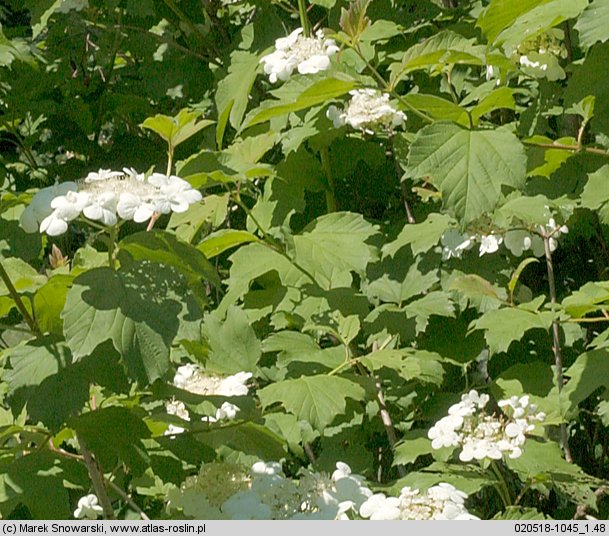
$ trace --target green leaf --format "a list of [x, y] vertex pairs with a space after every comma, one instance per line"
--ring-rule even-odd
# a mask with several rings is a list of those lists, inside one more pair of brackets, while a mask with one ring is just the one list
[[599, 217], [602, 223], [609, 224], [609, 165], [604, 165], [595, 172], [588, 175], [588, 179], [581, 195], [581, 203], [583, 207], [593, 210], [598, 211]]
[[63, 334], [63, 322], [61, 318], [61, 312], [63, 311], [68, 290], [71, 286], [74, 277], [71, 275], [65, 275], [57, 274], [50, 278], [47, 283], [40, 288], [35, 294], [33, 302], [36, 321], [42, 332], [49, 332], [59, 334]]
[[202, 329], [203, 334], [207, 338], [210, 348], [209, 356], [206, 366], [219, 373], [232, 374], [243, 371], [255, 372], [259, 360], [261, 356], [261, 345], [244, 311], [238, 307], [230, 306], [227, 311], [226, 320], [222, 321], [217, 312], [206, 315]]
[[175, 148], [181, 143], [194, 135], [201, 130], [214, 123], [214, 121], [204, 119], [197, 122], [200, 117], [200, 112], [183, 109], [174, 117], [158, 114], [153, 117], [147, 118], [140, 126], [145, 129], [153, 131], [166, 141], [171, 148]]
[[546, 225], [553, 213], [549, 207], [552, 203], [544, 195], [538, 195], [534, 197], [519, 195], [504, 203], [498, 211], [509, 223], [516, 219], [518, 224], [523, 222], [529, 225]]
[[469, 126], [469, 114], [466, 110], [453, 102], [434, 95], [430, 95], [415, 93], [410, 93], [401, 98], [416, 109], [425, 113], [436, 120], [451, 121], [465, 126]]
[[231, 248], [244, 244], [259, 241], [256, 236], [246, 231], [228, 229], [224, 229], [208, 235], [196, 248], [203, 253], [208, 260], [217, 256]]
[[527, 330], [534, 329], [548, 330], [552, 324], [553, 313], [549, 311], [540, 312], [539, 309], [545, 297], [541, 296], [539, 298], [528, 304], [488, 311], [475, 321], [475, 329], [485, 329], [485, 338], [492, 353], [503, 352], [507, 350], [511, 342], [521, 339]]
[[441, 191], [444, 204], [461, 220], [464, 225], [493, 210], [500, 198], [502, 185], [518, 188], [524, 184], [526, 173], [526, 155], [520, 141], [511, 133], [505, 130], [488, 130], [470, 131], [451, 123], [436, 123], [420, 130], [409, 151], [407, 172], [414, 178], [425, 178]]
[[448, 317], [453, 317], [455, 313], [453, 304], [448, 294], [440, 291], [435, 291], [427, 294], [421, 298], [414, 301], [405, 306], [403, 310], [406, 314], [407, 318], [414, 318], [416, 321], [416, 329], [417, 333], [425, 331], [428, 324], [429, 318], [433, 315]]
[[423, 274], [419, 271], [418, 263], [414, 263], [409, 269], [403, 281], [397, 281], [390, 279], [389, 274], [385, 274], [380, 278], [375, 280], [368, 286], [367, 295], [377, 298], [383, 302], [395, 303], [401, 305], [409, 299], [415, 296], [423, 293], [430, 289], [439, 279], [434, 270]]
[[516, 2], [509, 0], [492, 0], [485, 10], [484, 9], [478, 18], [477, 24], [482, 30], [489, 40], [489, 42], [493, 42], [500, 33], [505, 29], [511, 26], [519, 16], [542, 4], [546, 3], [550, 0], [520, 0]]
[[496, 514], [491, 520], [510, 520], [514, 521], [525, 520], [543, 520], [549, 518], [534, 508], [514, 506], [508, 506], [505, 510]]
[[489, 477], [489, 471], [477, 466], [473, 464], [452, 464], [440, 462], [434, 462], [429, 466], [419, 471], [410, 472], [406, 477], [400, 479], [392, 485], [391, 490], [396, 496], [404, 486], [409, 486], [414, 489], [426, 490], [431, 487], [440, 483], [445, 482], [451, 484], [459, 490], [463, 491], [469, 495], [475, 494], [482, 488], [493, 484], [494, 480]]
[[359, 359], [370, 370], [374, 372], [382, 368], [386, 368], [394, 370], [402, 377], [408, 381], [413, 380], [417, 380], [426, 383], [441, 384], [444, 376], [444, 370], [441, 363], [442, 357], [435, 353], [422, 350], [403, 349], [397, 350], [392, 350], [384, 349], [369, 354]]
[[63, 314], [65, 339], [76, 361], [90, 354], [103, 342], [110, 340], [121, 355], [132, 376], [144, 383], [150, 383], [164, 375], [169, 366], [169, 348], [178, 331], [181, 318], [197, 308], [191, 301], [187, 307], [183, 296], [188, 296], [183, 279], [173, 269], [146, 262], [132, 264], [129, 268], [116, 271], [106, 268], [96, 268], [77, 277], [67, 295], [66, 305]]
[[579, 33], [579, 42], [583, 47], [588, 48], [598, 42], [606, 42], [609, 38], [609, 33], [608, 29], [609, 19], [609, 0], [593, 0], [586, 8], [580, 16], [574, 27]]
[[578, 404], [580, 403], [593, 393], [600, 387], [609, 388], [609, 352], [605, 349], [599, 349], [581, 354], [569, 368], [565, 370], [564, 374], [569, 380], [561, 392], [560, 396], [563, 402], [564, 414], [568, 415], [577, 408]]
[[155, 231], [151, 232], [141, 232], [130, 235], [119, 243], [119, 250], [128, 253], [130, 257], [136, 261], [150, 261], [173, 267], [186, 277], [189, 283], [196, 291], [201, 292], [200, 285], [203, 279], [209, 281], [215, 285], [220, 286], [220, 280], [214, 267], [198, 249], [185, 242], [178, 240], [173, 234], [163, 231]]
[[512, 52], [521, 43], [526, 39], [530, 39], [569, 19], [577, 17], [588, 5], [588, 0], [552, 0], [543, 2], [522, 14], [512, 23], [503, 30], [494, 40], [495, 43], [501, 43], [508, 54]]
[[364, 400], [365, 392], [361, 386], [345, 378], [333, 376], [318, 375], [316, 376], [306, 376], [296, 379], [286, 380], [274, 383], [260, 390], [258, 394], [263, 407], [267, 408], [272, 405], [279, 403], [290, 413], [294, 414], [298, 419], [308, 421], [316, 430], [322, 430], [332, 423], [335, 418], [345, 412], [347, 398], [359, 401]]
[[[70, 508], [68, 489], [66, 489], [68, 481], [65, 469], [69, 467], [72, 472], [78, 472], [78, 462], [71, 460], [61, 460], [48, 450], [40, 451], [36, 450], [32, 453], [12, 460], [7, 465], [4, 459], [0, 467], [0, 503], [8, 503], [14, 507], [21, 503], [26, 505], [33, 519], [73, 519], [73, 512]], [[80, 472], [84, 478], [77, 484], [86, 485], [86, 473]], [[10, 510], [3, 517], [8, 517]]]
[[522, 457], [514, 459], [507, 459], [506, 464], [511, 470], [515, 471], [520, 478], [524, 481], [534, 478], [540, 478], [545, 474], [550, 475], [555, 478], [567, 476], [572, 479], [582, 474], [582, 470], [577, 465], [568, 462], [563, 458], [561, 449], [559, 445], [553, 442], [541, 442], [530, 439], [524, 445]]
[[268, 428], [259, 424], [249, 422], [223, 428], [214, 428], [206, 429], [204, 434], [201, 434], [199, 440], [203, 443], [216, 449], [226, 446], [237, 451], [243, 452], [255, 456], [259, 459], [268, 460], [279, 460], [286, 456], [285, 442], [278, 435]]
[[[93, 452], [102, 467], [115, 467], [119, 461], [124, 463], [137, 475], [142, 474], [149, 465], [149, 458], [142, 440], [150, 437], [151, 433], [142, 419], [129, 409], [118, 407], [108, 407], [95, 410], [73, 418], [69, 422], [70, 427], [74, 429], [84, 441], [88, 449]], [[121, 433], [117, 434], [118, 429]]]
[[326, 290], [333, 288], [349, 286], [352, 280], [351, 271], [363, 274], [368, 264], [377, 259], [377, 249], [364, 242], [377, 233], [377, 227], [365, 221], [360, 214], [343, 212], [329, 214], [321, 217], [316, 220], [305, 229], [302, 234], [293, 237], [295, 253], [295, 259], [299, 266], [311, 274], [317, 283]]
[[362, 34], [370, 24], [370, 19], [365, 15], [370, 4], [371, 0], [355, 0], [349, 5], [349, 9], [341, 8], [340, 25], [341, 29], [355, 42], [359, 41]]
[[579, 289], [563, 300], [562, 305], [566, 313], [574, 318], [581, 318], [589, 313], [602, 310], [609, 308], [609, 282], [600, 281], [587, 283]]
[[472, 120], [474, 125], [478, 125], [481, 118], [485, 115], [499, 109], [509, 109], [514, 110], [516, 106], [513, 88], [502, 87], [497, 89], [496, 89], [482, 99], [480, 101], [471, 111]]
[[484, 64], [485, 47], [481, 45], [475, 45], [475, 40], [466, 38], [451, 31], [442, 31], [430, 37], [424, 41], [407, 49], [400, 62], [390, 65], [391, 77], [390, 83], [393, 88], [405, 75], [412, 71], [433, 66], [441, 67], [451, 64], [467, 64], [480, 65]]
[[487, 280], [475, 274], [468, 274], [456, 277], [452, 282], [450, 286], [450, 290], [457, 290], [469, 299], [479, 302], [483, 299], [490, 300], [494, 302], [502, 303], [505, 299], [505, 295], [500, 295], [499, 290]]
[[393, 465], [404, 465], [416, 462], [419, 457], [424, 455], [431, 454], [434, 450], [431, 445], [431, 440], [428, 439], [426, 430], [414, 430], [406, 433], [401, 440], [395, 447]]
[[512, 299], [514, 291], [522, 273], [526, 267], [530, 264], [540, 262], [535, 258], [527, 258], [520, 262], [517, 268], [514, 272], [508, 284], [508, 290]]
[[72, 366], [72, 355], [64, 343], [52, 336], [30, 342], [24, 346], [17, 347], [11, 351], [11, 369], [4, 375], [9, 387], [9, 399], [14, 415], [18, 415], [25, 405], [28, 413], [35, 423], [40, 421], [53, 430], [58, 430], [69, 416], [81, 410], [89, 398], [89, 384], [87, 378], [79, 377]]
[[243, 297], [248, 291], [253, 281], [270, 272], [276, 272], [282, 284], [288, 287], [298, 287], [305, 283], [312, 283], [310, 279], [284, 256], [273, 249], [261, 243], [253, 243], [242, 247], [229, 258], [232, 263], [228, 280], [228, 292], [218, 308], [219, 313], [225, 314], [227, 307]]
[[[250, 93], [259, 69], [259, 65], [258, 56], [249, 52], [240, 50], [235, 50], [230, 57], [230, 64], [228, 68], [228, 75], [222, 80], [218, 84], [215, 96], [216, 107], [221, 118], [225, 114], [229, 114], [230, 123], [235, 129], [239, 128], [247, 107]], [[219, 146], [221, 145], [221, 140], [223, 136], [223, 131], [221, 134]], [[220, 120], [218, 127], [220, 130]]]
[[397, 252], [403, 247], [410, 244], [413, 255], [428, 251], [433, 247], [438, 244], [443, 234], [450, 226], [453, 220], [448, 215], [437, 213], [431, 213], [424, 222], [416, 224], [406, 224], [396, 239], [392, 242], [384, 245], [382, 249], [383, 257], [389, 256], [394, 257]]
[[273, 118], [279, 116], [309, 108], [316, 105], [324, 103], [330, 100], [341, 96], [356, 88], [358, 83], [350, 80], [343, 80], [335, 78], [324, 78], [316, 82], [306, 89], [294, 100], [292, 100], [288, 103], [280, 103], [258, 111], [246, 124], [246, 128], [268, 121]]
[[[2, 266], [7, 273], [15, 289], [19, 294], [26, 293], [32, 293], [45, 284], [47, 280], [46, 276], [41, 275], [33, 268], [29, 264], [18, 258], [11, 257], [7, 259], [0, 259]], [[9, 292], [3, 280], [0, 278], [0, 296], [8, 296]]]
[[604, 133], [609, 131], [609, 107], [608, 88], [604, 85], [603, 70], [609, 59], [609, 43], [602, 43], [590, 48], [583, 64], [573, 65], [572, 75], [564, 95], [564, 106], [568, 107], [578, 103], [590, 95], [595, 97], [594, 117], [590, 123], [590, 130], [594, 133]]

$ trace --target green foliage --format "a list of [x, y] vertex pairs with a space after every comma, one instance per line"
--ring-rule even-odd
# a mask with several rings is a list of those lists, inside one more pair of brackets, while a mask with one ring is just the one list
[[[288, 480], [310, 471], [333, 472], [341, 461], [363, 476], [368, 487], [396, 497], [405, 485], [422, 490], [446, 482], [469, 494], [468, 511], [484, 519], [548, 519], [588, 515], [606, 518], [609, 459], [609, 282], [609, 96], [605, 79], [609, 60], [609, 2], [603, 0], [368, 1], [356, 0], [53, 2], [5, 2], [0, 10], [0, 510], [1, 518], [70, 519], [81, 496], [106, 494], [118, 519], [228, 516], [221, 508], [233, 480], [228, 473], [214, 480], [214, 497], [202, 494], [211, 461], [245, 474], [256, 461], [280, 461]], [[491, 397], [484, 410], [507, 423], [511, 404], [534, 404], [546, 415], [522, 433], [528, 437], [514, 457], [465, 461], [460, 447], [439, 448], [431, 429], [472, 388]], [[69, 181], [103, 190], [107, 182], [82, 183], [89, 172], [127, 168], [143, 172], [136, 199], [154, 171], [186, 180], [162, 186], [168, 203], [139, 207], [156, 213], [146, 223], [119, 217], [116, 224], [63, 214], [47, 187]], [[306, 29], [322, 27], [328, 54], [300, 61], [317, 46], [296, 36], [274, 45], [295, 30], [297, 18]], [[28, 233], [53, 211], [68, 227], [63, 234]], [[125, 213], [116, 184], [107, 205], [120, 215]]]

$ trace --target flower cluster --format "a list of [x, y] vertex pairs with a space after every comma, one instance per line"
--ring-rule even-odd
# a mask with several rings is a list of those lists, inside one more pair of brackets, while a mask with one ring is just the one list
[[413, 490], [409, 487], [402, 488], [399, 497], [387, 497], [381, 493], [373, 495], [360, 507], [360, 516], [372, 520], [478, 520], [476, 516], [471, 515], [464, 506], [464, 502], [467, 497], [465, 493], [446, 483], [442, 483], [428, 489], [427, 494], [421, 494], [418, 489]]
[[121, 172], [100, 169], [99, 171], [89, 173], [85, 179], [77, 182], [68, 182], [42, 189], [33, 198], [21, 216], [21, 224], [26, 232], [39, 232], [54, 236], [65, 233], [68, 228], [68, 223], [82, 215], [90, 220], [109, 226], [115, 225], [119, 218], [139, 223], [147, 221], [155, 214], [166, 214], [170, 212], [185, 212], [190, 205], [201, 200], [202, 196], [200, 192], [192, 188], [190, 184], [177, 176], [154, 173], [147, 178], [131, 169], [125, 169]]
[[174, 491], [169, 498], [169, 509], [181, 508], [185, 515], [201, 518], [243, 519], [248, 520], [331, 519], [349, 519], [349, 514], [354, 516], [362, 504], [373, 494], [363, 483], [363, 477], [352, 474], [349, 466], [341, 462], [336, 463], [336, 469], [332, 475], [302, 470], [298, 478], [289, 478], [283, 472], [280, 463], [259, 461], [247, 471], [237, 465], [224, 462], [204, 464], [198, 476], [188, 479], [179, 491]]
[[264, 72], [268, 75], [271, 83], [275, 83], [279, 80], [286, 81], [296, 69], [301, 74], [314, 74], [328, 69], [330, 64], [330, 56], [334, 55], [339, 50], [334, 40], [325, 38], [324, 34], [320, 29], [314, 38], [303, 35], [303, 29], [299, 28], [284, 38], [276, 39], [274, 52], [261, 58], [260, 62], [264, 64]]
[[98, 500], [97, 496], [93, 494], [89, 494], [80, 498], [78, 502], [76, 510], [74, 512], [74, 517], [77, 519], [82, 519], [84, 518], [93, 520], [98, 518], [103, 512], [102, 507], [98, 504]]
[[[247, 372], [241, 372], [224, 378], [214, 375], [205, 373], [198, 365], [188, 364], [178, 367], [173, 383], [176, 387], [195, 394], [206, 396], [223, 396], [227, 397], [238, 396], [244, 396], [248, 394], [249, 389], [246, 383], [253, 375]], [[203, 418], [208, 422], [214, 422], [225, 419], [234, 419], [241, 408], [233, 404], [225, 401], [216, 411], [216, 415]], [[168, 414], [177, 416], [189, 422], [190, 418], [188, 411], [182, 402], [174, 400], [166, 404], [166, 409]], [[185, 429], [174, 425], [169, 425], [166, 434], [170, 435], [182, 433]]]
[[569, 232], [567, 225], [558, 225], [554, 218], [550, 218], [547, 224], [537, 226], [536, 232], [530, 232], [526, 230], [508, 230], [503, 235], [495, 233], [483, 235], [460, 233], [457, 229], [451, 228], [444, 232], [441, 239], [443, 259], [461, 258], [463, 252], [472, 248], [479, 241], [479, 255], [489, 254], [497, 252], [502, 243], [514, 256], [520, 256], [526, 251], [531, 251], [535, 257], [542, 257], [545, 253], [543, 235], [548, 237], [549, 248], [552, 253], [557, 249], [560, 236]]
[[567, 51], [563, 44], [564, 32], [557, 28], [552, 28], [545, 33], [532, 39], [526, 41], [520, 45], [514, 54], [515, 59], [516, 59], [525, 73], [538, 78], [546, 78], [550, 81], [554, 81], [565, 78], [565, 73], [560, 64], [560, 58], [567, 58]]
[[437, 449], [445, 447], [460, 447], [459, 460], [466, 462], [488, 458], [498, 460], [506, 454], [511, 458], [519, 458], [522, 454], [522, 449], [526, 439], [526, 434], [534, 430], [536, 422], [542, 422], [545, 418], [545, 414], [538, 412], [536, 406], [530, 403], [527, 395], [499, 401], [499, 406], [504, 409], [505, 415], [499, 416], [489, 415], [483, 410], [489, 401], [489, 396], [473, 390], [462, 396], [461, 401], [449, 408], [448, 415], [439, 420], [428, 432], [428, 436], [432, 441], [432, 448]]
[[374, 134], [375, 130], [392, 130], [404, 124], [406, 117], [404, 113], [395, 109], [389, 102], [389, 95], [373, 89], [350, 90], [351, 99], [344, 110], [340, 110], [335, 106], [330, 106], [327, 111], [327, 118], [332, 120], [335, 128], [348, 125], [355, 129], [361, 130], [369, 134]]

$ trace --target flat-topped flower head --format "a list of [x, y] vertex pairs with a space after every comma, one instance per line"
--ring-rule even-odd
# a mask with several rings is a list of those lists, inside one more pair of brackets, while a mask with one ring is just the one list
[[430, 488], [426, 493], [422, 493], [417, 489], [413, 489], [407, 486], [401, 489], [399, 497], [388, 497], [381, 493], [372, 496], [360, 507], [360, 515], [365, 518], [373, 520], [474, 520], [478, 519], [467, 511], [463, 503], [468, 495], [447, 483], [441, 483]]
[[233, 519], [291, 519], [295, 520], [302, 519], [318, 520], [349, 519], [349, 515], [357, 512], [363, 503], [372, 496], [372, 492], [364, 485], [362, 476], [352, 474], [350, 467], [342, 462], [337, 462], [336, 469], [332, 475], [302, 469], [297, 480], [289, 478], [283, 473], [280, 463], [272, 462], [256, 462], [250, 470], [251, 482], [249, 489], [240, 491], [225, 502], [221, 509]]
[[394, 130], [395, 128], [403, 126], [407, 116], [393, 107], [389, 101], [389, 95], [373, 89], [350, 90], [351, 99], [345, 108], [341, 110], [335, 106], [329, 106], [326, 116], [332, 121], [336, 129], [347, 124], [355, 129], [371, 134], [380, 131]]
[[[226, 377], [222, 377], [207, 373], [196, 364], [189, 364], [178, 367], [173, 382], [174, 386], [192, 393], [205, 396], [244, 396], [248, 394], [249, 389], [246, 383], [252, 377], [252, 373], [242, 372]], [[222, 420], [230, 420], [235, 418], [240, 410], [238, 406], [229, 402], [224, 402], [216, 411], [215, 416], [209, 416], [202, 418], [206, 422], [212, 423]], [[175, 415], [190, 422], [190, 415], [184, 404], [178, 401], [173, 401], [166, 404], [167, 414]], [[171, 424], [165, 433], [171, 435], [183, 432], [184, 429]]]
[[156, 172], [147, 178], [130, 168], [126, 168], [121, 172], [101, 169], [97, 172], [91, 172], [82, 180], [43, 189], [36, 194], [22, 215], [21, 224], [27, 232], [39, 231], [54, 236], [65, 233], [68, 228], [68, 223], [81, 216], [107, 226], [114, 226], [119, 219], [139, 223], [147, 221], [156, 213], [185, 212], [190, 205], [201, 200], [202, 196], [200, 192], [192, 188], [188, 182], [176, 176], [167, 176]]
[[323, 31], [318, 31], [314, 37], [307, 37], [303, 35], [303, 28], [298, 28], [287, 37], [276, 40], [274, 52], [261, 58], [260, 63], [264, 63], [264, 72], [268, 75], [271, 83], [275, 83], [279, 80], [286, 81], [296, 69], [301, 74], [314, 74], [328, 69], [330, 65], [330, 57], [340, 50], [334, 40], [325, 38]]
[[473, 390], [462, 396], [461, 401], [449, 408], [448, 415], [439, 420], [428, 432], [428, 436], [432, 441], [432, 448], [460, 447], [459, 460], [466, 462], [485, 459], [500, 460], [505, 455], [511, 458], [521, 457], [527, 434], [535, 430], [535, 423], [545, 420], [545, 414], [538, 412], [536, 406], [530, 403], [527, 395], [498, 401], [499, 406], [504, 410], [504, 415], [497, 416], [486, 414], [485, 407], [489, 400], [488, 395]]

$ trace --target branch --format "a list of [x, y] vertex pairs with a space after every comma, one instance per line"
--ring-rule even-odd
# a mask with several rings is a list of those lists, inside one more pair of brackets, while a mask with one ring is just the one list
[[10, 295], [31, 331], [38, 335], [42, 334], [35, 320], [30, 314], [11, 280], [9, 275], [0, 261], [0, 277], [4, 283]]
[[102, 507], [105, 519], [111, 520], [115, 518], [114, 512], [104, 484], [104, 478], [100, 468], [92, 456], [91, 452], [88, 450], [84, 441], [80, 435], [76, 432], [76, 437], [80, 447], [85, 465], [87, 467], [93, 488]]
[[598, 155], [602, 156], [609, 157], [609, 152], [603, 149], [592, 147], [583, 147], [580, 145], [569, 145], [557, 143], [540, 143], [523, 140], [523, 144], [535, 147], [551, 149], [564, 150], [575, 152], [584, 152]]
[[148, 521], [151, 519], [147, 515], [131, 498], [131, 497], [118, 486], [111, 481], [108, 480], [107, 483], [110, 488], [111, 488], [128, 504], [139, 514], [142, 520]]
[[[555, 358], [556, 376], [557, 385], [559, 393], [563, 388], [564, 379], [563, 372], [562, 355], [560, 342], [559, 325], [557, 319], [553, 319], [552, 324], [553, 346], [553, 350]], [[554, 271], [550, 245], [550, 235], [543, 236], [547, 270], [550, 296], [552, 305], [557, 303]], [[573, 459], [568, 442], [568, 435], [566, 425], [563, 421], [560, 426], [561, 440], [563, 450], [565, 454], [565, 458], [567, 462], [572, 463]]]

